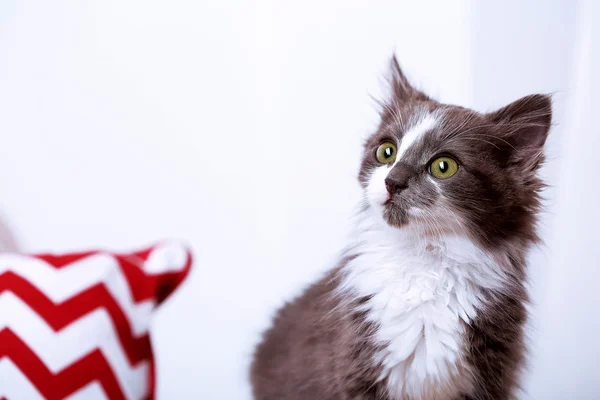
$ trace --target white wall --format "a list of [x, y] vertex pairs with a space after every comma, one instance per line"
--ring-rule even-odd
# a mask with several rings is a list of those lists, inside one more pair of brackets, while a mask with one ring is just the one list
[[[441, 100], [488, 110], [531, 91], [569, 90], [575, 27], [575, 6], [567, 0], [522, 7], [516, 1], [505, 8], [475, 2], [307, 1], [294, 5], [273, 0], [151, 1], [132, 0], [72, 1], [9, 0], [0, 4], [0, 200], [0, 212], [12, 225], [23, 247], [32, 251], [95, 247], [122, 249], [170, 236], [186, 239], [196, 251], [197, 267], [185, 285], [158, 317], [153, 330], [158, 360], [159, 398], [248, 399], [247, 373], [252, 347], [275, 308], [332, 263], [343, 242], [347, 221], [360, 195], [356, 182], [361, 141], [374, 127], [377, 115], [368, 94], [378, 94], [387, 59], [395, 49], [410, 78]], [[560, 376], [559, 371], [547, 369], [528, 380], [529, 393], [543, 400], [543, 378]], [[554, 337], [550, 347], [559, 348], [564, 338]], [[541, 360], [554, 360], [541, 349]]]
[[553, 206], [554, 216], [551, 233], [548, 237], [550, 260], [545, 269], [539, 299], [539, 321], [540, 331], [530, 381], [531, 391], [538, 399], [596, 399], [600, 397], [599, 365], [600, 347], [597, 336], [600, 329], [600, 293], [598, 289], [600, 250], [600, 236], [598, 232], [600, 213], [597, 201], [599, 195], [597, 171], [597, 150], [600, 146], [598, 110], [599, 104], [596, 95], [600, 89], [597, 72], [600, 68], [600, 31], [596, 23], [600, 17], [600, 5], [597, 1], [583, 0], [577, 15], [577, 44], [572, 59], [570, 93], [562, 134], [557, 144], [561, 148], [559, 167], [555, 169], [557, 190]]

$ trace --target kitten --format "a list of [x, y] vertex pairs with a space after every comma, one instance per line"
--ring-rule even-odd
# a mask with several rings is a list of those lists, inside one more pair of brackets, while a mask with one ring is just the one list
[[339, 265], [299, 297], [282, 308], [256, 350], [250, 374], [256, 400], [305, 399], [505, 399], [514, 398], [524, 357], [524, 324], [526, 319], [525, 260], [528, 249], [537, 242], [536, 221], [540, 205], [540, 191], [545, 187], [536, 174], [543, 161], [543, 148], [551, 123], [551, 100], [547, 95], [526, 96], [497, 111], [483, 114], [460, 107], [439, 103], [410, 85], [394, 57], [391, 64], [391, 99], [383, 104], [379, 129], [366, 141], [359, 179], [364, 192], [364, 202], [354, 224], [353, 234]]

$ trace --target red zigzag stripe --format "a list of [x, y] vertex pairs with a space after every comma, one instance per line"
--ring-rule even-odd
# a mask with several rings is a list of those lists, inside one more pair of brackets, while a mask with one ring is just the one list
[[53, 374], [35, 354], [10, 330], [6, 329], [0, 331], [0, 359], [8, 356], [46, 399], [51, 400], [60, 400], [71, 394], [95, 380], [101, 385], [108, 398], [118, 400], [125, 400], [124, 395], [108, 363], [100, 351], [96, 350], [72, 364], [57, 374]]
[[155, 248], [151, 248], [127, 255], [120, 255], [97, 251], [57, 256], [58, 255], [38, 255], [33, 257], [48, 263], [46, 264], [57, 269], [65, 268], [74, 263], [95, 255], [102, 254], [113, 257], [118, 263], [122, 271], [128, 282], [135, 302], [139, 302], [150, 299], [155, 299], [158, 304], [162, 303], [178, 286], [185, 278], [191, 269], [192, 261], [192, 255], [188, 252], [185, 267], [180, 271], [171, 271], [160, 274], [146, 274], [142, 268], [142, 264], [144, 263]]
[[[8, 271], [0, 276], [0, 294], [7, 290], [13, 292], [41, 316], [55, 331], [59, 331], [77, 319], [102, 306], [107, 312], [113, 323], [120, 341], [131, 365], [134, 365], [147, 358], [150, 362], [149, 391], [149, 399], [152, 400], [155, 388], [153, 359], [148, 334], [136, 339], [133, 335], [129, 321], [114, 299], [103, 284], [98, 284], [60, 304], [55, 304], [33, 285], [15, 273]], [[99, 382], [110, 399], [124, 399], [124, 395], [109, 365], [100, 350], [96, 350], [54, 375], [35, 354], [10, 329], [0, 330], [0, 359], [6, 357], [10, 358], [47, 400], [62, 399], [95, 380]], [[115, 258], [128, 281], [135, 303], [154, 298], [159, 304], [167, 298], [185, 278], [191, 269], [192, 257], [189, 251], [185, 267], [180, 271], [171, 271], [161, 274], [146, 274], [141, 267], [155, 247], [151, 247], [133, 254], [125, 255], [116, 255], [101, 251], [95, 251], [62, 256], [48, 255], [39, 255], [35, 257], [58, 269], [66, 267], [73, 263], [98, 254], [105, 254]]]
[[133, 336], [129, 321], [117, 303], [103, 284], [98, 284], [87, 289], [83, 292], [59, 304], [55, 304], [38, 289], [29, 282], [9, 270], [0, 276], [0, 295], [5, 291], [12, 292], [27, 304], [57, 332], [61, 330], [73, 322], [98, 308], [103, 308], [107, 311], [125, 353], [132, 366], [143, 360], [151, 358], [151, 344], [147, 333], [138, 338]]

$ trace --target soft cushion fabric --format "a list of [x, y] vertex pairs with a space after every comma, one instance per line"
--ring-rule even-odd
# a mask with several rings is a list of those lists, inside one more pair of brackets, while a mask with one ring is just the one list
[[182, 245], [172, 242], [164, 242], [143, 250], [126, 254], [117, 254], [104, 251], [93, 251], [61, 255], [26, 255], [0, 254], [0, 399], [16, 400], [57, 399], [154, 399], [155, 384], [153, 355], [148, 331], [153, 312], [183, 281], [191, 268], [191, 255]]

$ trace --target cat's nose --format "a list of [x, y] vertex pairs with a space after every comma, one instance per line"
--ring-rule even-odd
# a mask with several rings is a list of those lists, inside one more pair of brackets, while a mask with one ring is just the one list
[[385, 179], [385, 182], [386, 188], [389, 194], [392, 195], [400, 193], [400, 192], [408, 187], [408, 180], [402, 179], [404, 180], [399, 180], [389, 176]]

